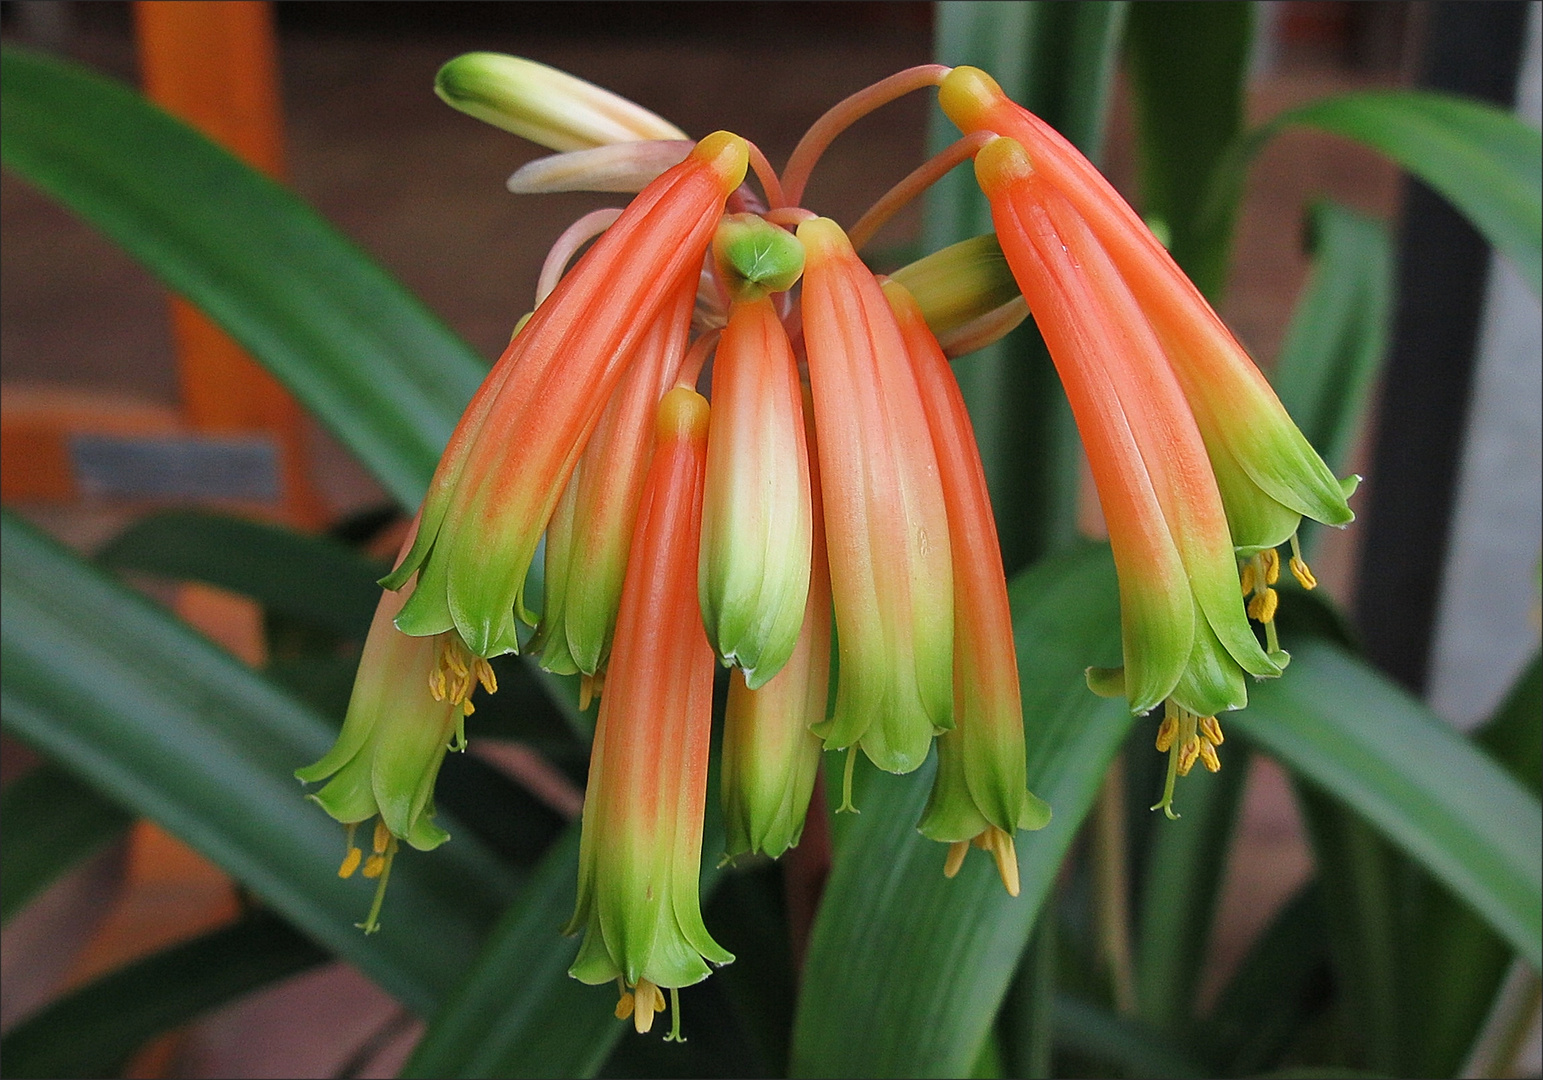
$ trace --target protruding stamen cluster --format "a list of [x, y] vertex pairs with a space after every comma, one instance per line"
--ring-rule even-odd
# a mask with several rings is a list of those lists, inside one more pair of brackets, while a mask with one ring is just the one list
[[470, 652], [453, 630], [436, 636], [436, 663], [429, 677], [429, 691], [434, 700], [462, 706], [466, 716], [475, 711], [470, 696], [479, 683], [488, 694], [497, 692], [496, 674], [487, 660]]
[[1199, 717], [1170, 701], [1165, 704], [1165, 714], [1159, 728], [1155, 743], [1157, 751], [1169, 754], [1169, 765], [1162, 799], [1150, 809], [1162, 809], [1167, 817], [1175, 820], [1180, 816], [1171, 808], [1176, 777], [1188, 775], [1197, 760], [1211, 773], [1219, 772], [1221, 765], [1216, 750], [1225, 740], [1218, 720], [1214, 717]]
[[371, 854], [366, 858], [353, 840], [359, 823], [351, 823], [345, 827], [346, 851], [337, 875], [345, 879], [350, 878], [358, 870], [364, 878], [378, 880], [372, 903], [365, 921], [357, 925], [367, 933], [374, 933], [379, 927], [378, 917], [382, 906], [391, 866], [399, 846], [397, 838], [393, 835], [383, 819], [377, 818], [373, 829]]
[[1007, 831], [995, 826], [991, 826], [970, 840], [954, 842], [950, 844], [944, 867], [944, 877], [951, 879], [957, 875], [969, 848], [973, 846], [987, 852], [992, 856], [1005, 889], [1013, 897], [1019, 896], [1021, 887], [1014, 839]]

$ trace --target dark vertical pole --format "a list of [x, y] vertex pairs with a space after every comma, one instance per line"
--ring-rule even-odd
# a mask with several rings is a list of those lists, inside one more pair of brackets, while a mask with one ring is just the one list
[[[1478, 327], [1488, 280], [1489, 248], [1473, 228], [1441, 197], [1413, 179], [1407, 181], [1400, 232], [1396, 315], [1371, 466], [1355, 615], [1371, 659], [1412, 691], [1424, 691], [1468, 410]], [[1520, 0], [1440, 0], [1429, 7], [1419, 85], [1424, 88], [1465, 95], [1508, 107], [1513, 103], [1528, 6]]]

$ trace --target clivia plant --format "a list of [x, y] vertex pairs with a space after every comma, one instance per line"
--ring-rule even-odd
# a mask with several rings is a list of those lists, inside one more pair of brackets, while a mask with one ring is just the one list
[[[161, 514], [136, 524], [89, 564], [5, 515], [5, 724], [55, 762], [5, 797], [101, 806], [89, 836], [34, 856], [32, 876], [7, 889], [7, 915], [135, 813], [154, 818], [226, 869], [252, 897], [240, 922], [78, 989], [4, 1037], [7, 1075], [109, 1072], [176, 1016], [152, 1005], [173, 992], [202, 1008], [338, 954], [430, 1022], [405, 1075], [964, 1075], [1244, 1075], [1299, 1067], [1441, 1074], [1504, 1065], [1541, 961], [1535, 662], [1510, 702], [1474, 740], [1455, 733], [1362, 662], [1310, 571], [1311, 522], [1347, 526], [1356, 479], [1336, 477], [1379, 353], [1389, 265], [1384, 229], [1331, 205], [1317, 210], [1317, 273], [1351, 273], [1364, 302], [1331, 304], [1310, 284], [1298, 320], [1340, 319], [1348, 346], [1304, 359], [1289, 341], [1271, 385], [1214, 312], [1242, 171], [1269, 133], [1294, 121], [1363, 139], [1439, 187], [1539, 286], [1537, 133], [1485, 106], [1411, 91], [1350, 95], [1310, 105], [1257, 132], [1192, 101], [1232, 142], [1195, 166], [1207, 196], [1153, 231], [1092, 164], [1123, 7], [1083, 5], [1071, 40], [1100, 41], [1099, 63], [1055, 66], [1055, 26], [1015, 31], [1080, 104], [1042, 119], [965, 56], [906, 70], [832, 105], [778, 171], [747, 136], [722, 130], [696, 139], [638, 105], [530, 60], [478, 52], [448, 61], [433, 88], [451, 105], [556, 151], [512, 176], [512, 191], [608, 190], [624, 204], [577, 220], [549, 253], [533, 303], [491, 369], [294, 197], [117, 85], [18, 49], [5, 52], [4, 162], [112, 235], [228, 328], [373, 470], [412, 521], [394, 561], [382, 567], [340, 542], [204, 514]], [[1269, 926], [1213, 1004], [1196, 998], [1243, 762], [1270, 753], [1301, 784], [1319, 875]], [[863, 217], [844, 225], [802, 203], [823, 151], [857, 118], [910, 92], [934, 93], [952, 133]], [[1108, 542], [1073, 538], [1064, 494], [1076, 455], [1050, 437], [1010, 475], [989, 467], [951, 360], [992, 347], [1043, 390], [1024, 422], [1054, 433], [1067, 406], [1097, 490]], [[113, 577], [126, 568], [238, 586], [264, 603], [289, 652], [266, 673], [244, 668]], [[526, 741], [586, 789], [581, 819], [568, 826], [464, 749], [480, 737]], [[868, 243], [899, 207], [929, 198], [928, 247], [877, 269]], [[944, 54], [1001, 9], [942, 6]], [[1128, 47], [1150, 62], [1161, 15], [1130, 20]], [[665, 1013], [669, 1058], [638, 1040]], [[1249, 26], [1225, 5], [1213, 17], [1243, 41]], [[970, 236], [940, 235], [973, 213], [989, 226]]]

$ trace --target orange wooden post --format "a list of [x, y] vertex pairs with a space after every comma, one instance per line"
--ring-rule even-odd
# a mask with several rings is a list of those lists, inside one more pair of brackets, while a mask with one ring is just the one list
[[[147, 96], [261, 170], [276, 177], [284, 174], [282, 122], [271, 4], [257, 0], [139, 0], [133, 5], [143, 82]], [[190, 422], [200, 430], [222, 433], [267, 433], [276, 440], [279, 448], [282, 516], [292, 524], [311, 527], [323, 523], [323, 504], [305, 467], [304, 426], [299, 407], [286, 391], [205, 315], [181, 298], [172, 298], [172, 315], [183, 401]]]

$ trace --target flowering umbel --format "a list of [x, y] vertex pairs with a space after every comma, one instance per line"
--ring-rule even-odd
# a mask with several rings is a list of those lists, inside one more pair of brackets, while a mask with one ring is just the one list
[[[677, 991], [732, 960], [703, 924], [699, 894], [716, 654], [730, 670], [722, 743], [726, 860], [750, 852], [776, 857], [800, 841], [823, 749], [845, 750], [845, 811], [859, 755], [894, 774], [917, 770], [937, 745], [938, 769], [918, 830], [948, 846], [942, 869], [952, 878], [972, 844], [990, 852], [1008, 893], [1020, 892], [1016, 832], [1045, 826], [1051, 810], [1026, 787], [1027, 740], [1006, 582], [979, 453], [948, 358], [996, 339], [1033, 312], [1068, 393], [1103, 505], [1120, 583], [1124, 668], [1088, 671], [1088, 684], [1142, 712], [1164, 706], [1157, 745], [1171, 755], [1167, 789], [1197, 761], [1214, 770], [1223, 736], [1215, 715], [1246, 703], [1246, 676], [1279, 676], [1287, 661], [1273, 630], [1280, 544], [1291, 542], [1297, 580], [1313, 581], [1294, 544], [1300, 516], [1343, 525], [1348, 487], [1336, 482], [1214, 313], [1090, 163], [975, 69], [929, 65], [903, 71], [839, 103], [810, 129], [779, 175], [752, 142], [723, 131], [693, 143], [665, 120], [585, 82], [519, 58], [473, 53], [442, 68], [435, 89], [452, 105], [560, 152], [520, 168], [510, 190], [636, 192], [625, 207], [587, 213], [553, 245], [530, 313], [468, 406], [437, 467], [409, 547], [387, 578], [340, 742], [301, 778], [329, 781], [314, 797], [351, 830], [342, 872], [385, 878], [400, 841], [428, 849], [446, 838], [431, 822], [433, 781], [446, 750], [462, 747], [473, 687], [495, 688], [489, 658], [520, 650], [520, 622], [533, 626], [527, 654], [549, 671], [582, 675], [581, 706], [600, 696], [582, 819], [576, 906], [567, 930], [584, 936], [570, 974], [587, 983], [617, 982], [620, 1016], [647, 1032], [671, 993], [672, 1039], [681, 1037]], [[860, 116], [910, 91], [933, 86], [965, 137], [901, 181], [850, 228], [800, 205], [812, 170], [832, 138]], [[998, 229], [879, 278], [858, 252], [897, 207], [970, 156]], [[525, 575], [545, 534], [545, 589], [539, 605], [527, 604]], [[352, 829], [378, 815], [370, 856], [352, 845]]]

